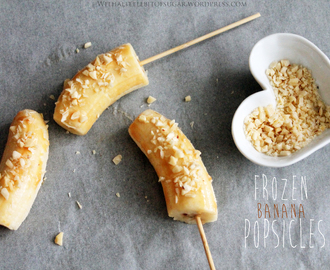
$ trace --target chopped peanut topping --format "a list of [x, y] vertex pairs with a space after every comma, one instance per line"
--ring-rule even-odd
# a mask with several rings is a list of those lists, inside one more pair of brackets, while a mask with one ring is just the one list
[[173, 120], [171, 121], [162, 116], [158, 117], [149, 117], [143, 114], [138, 117], [138, 121], [142, 123], [149, 123], [153, 124], [150, 135], [150, 141], [154, 146], [153, 150], [150, 149], [146, 150], [148, 155], [152, 153], [157, 154], [159, 153], [159, 157], [169, 164], [170, 164], [173, 175], [173, 179], [166, 179], [162, 176], [159, 177], [159, 182], [166, 184], [172, 181], [175, 185], [176, 195], [176, 204], [181, 196], [193, 197], [194, 195], [192, 192], [199, 189], [203, 180], [200, 173], [201, 168], [197, 161], [200, 157], [200, 151], [196, 150], [192, 147], [187, 149], [185, 143], [186, 138], [180, 141], [179, 139], [182, 135], [177, 127], [179, 125]]
[[12, 162], [8, 159], [5, 164], [11, 169], [15, 167], [14, 166]]
[[[31, 166], [31, 160], [28, 158], [29, 154], [22, 155], [20, 151], [14, 150], [11, 157], [5, 161], [6, 166], [3, 171], [0, 175], [0, 194], [7, 200], [9, 199], [10, 193], [15, 187], [20, 185], [24, 181], [28, 179], [25, 177], [20, 177], [18, 172], [27, 168]], [[13, 133], [13, 138], [19, 148], [24, 148], [33, 154], [38, 143], [38, 137], [32, 132], [28, 130], [27, 123], [29, 122], [33, 122], [34, 118], [27, 112], [27, 117], [16, 126], [12, 126], [8, 129]]]
[[13, 151], [13, 156], [12, 154], [13, 159], [18, 159], [22, 156], [19, 152], [15, 151]]
[[178, 158], [176, 158], [172, 156], [171, 155], [169, 162], [170, 165], [175, 166], [177, 164]]
[[[93, 62], [88, 64], [77, 76], [70, 80], [66, 80], [64, 84], [64, 90], [57, 103], [64, 103], [63, 107], [60, 111], [61, 117], [61, 122], [65, 123], [72, 128], [75, 128], [80, 123], [84, 123], [88, 121], [87, 112], [84, 107], [87, 102], [90, 95], [101, 92], [107, 92], [110, 88], [114, 87], [116, 77], [113, 73], [117, 72], [121, 75], [127, 72], [130, 65], [126, 60], [125, 56], [122, 55], [122, 51], [125, 47], [121, 47], [105, 54], [98, 55]], [[85, 48], [91, 46], [91, 42], [85, 44]], [[114, 66], [108, 67], [107, 65], [113, 62]], [[77, 123], [73, 123], [73, 121], [77, 121]]]
[[256, 108], [244, 121], [246, 137], [250, 140], [257, 151], [273, 156], [287, 156], [307, 145], [315, 136], [319, 135], [326, 129], [330, 127], [330, 107], [325, 105], [318, 93], [317, 87], [310, 71], [306, 68], [300, 65], [292, 64], [287, 60], [280, 60], [282, 61], [272, 63], [266, 73], [274, 90], [277, 104], [275, 109], [272, 105]]
[[92, 79], [97, 80], [97, 74], [95, 70], [90, 72], [89, 71], [89, 75]]
[[80, 116], [80, 111], [78, 111], [74, 112], [71, 116], [71, 120], [74, 120], [79, 118]]
[[145, 115], [140, 115], [138, 119], [139, 119], [139, 121], [147, 123], [147, 120]]
[[9, 198], [9, 193], [7, 189], [8, 188], [2, 188], [0, 194], [1, 192], [1, 194], [7, 201]]

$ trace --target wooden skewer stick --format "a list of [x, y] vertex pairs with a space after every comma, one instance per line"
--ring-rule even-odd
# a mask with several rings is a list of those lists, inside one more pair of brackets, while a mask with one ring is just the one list
[[202, 222], [200, 216], [196, 216], [196, 220], [197, 224], [201, 237], [204, 247], [205, 252], [208, 260], [209, 264], [211, 270], [216, 270], [209, 247], [207, 241], [204, 231]]
[[202, 41], [229, 30], [236, 27], [255, 19], [261, 16], [260, 13], [257, 13], [253, 15], [241, 20], [224, 27], [219, 29], [200, 37], [183, 44], [156, 55], [146, 59], [142, 61], [140, 61], [140, 66], [142, 66], [149, 63], [171, 54], [188, 47]]

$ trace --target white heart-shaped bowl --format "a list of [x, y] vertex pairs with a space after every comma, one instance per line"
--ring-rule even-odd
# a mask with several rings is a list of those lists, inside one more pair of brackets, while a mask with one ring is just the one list
[[310, 69], [318, 87], [319, 85], [319, 92], [324, 102], [330, 106], [330, 62], [327, 56], [321, 50], [308, 40], [298, 35], [286, 33], [278, 33], [266, 37], [259, 41], [253, 48], [250, 55], [249, 62], [250, 71], [256, 80], [264, 90], [251, 95], [242, 102], [235, 113], [232, 122], [232, 135], [235, 143], [240, 152], [249, 160], [259, 165], [270, 167], [284, 167], [295, 163], [310, 155], [330, 142], [330, 129], [325, 130], [322, 134], [314, 138], [307, 146], [288, 156], [280, 157], [274, 157], [258, 152], [247, 139], [244, 133], [244, 120], [256, 107], [272, 104], [276, 107], [276, 102], [273, 90], [266, 75], [266, 70], [273, 61], [278, 61], [283, 59], [287, 59], [294, 64], [300, 64]]

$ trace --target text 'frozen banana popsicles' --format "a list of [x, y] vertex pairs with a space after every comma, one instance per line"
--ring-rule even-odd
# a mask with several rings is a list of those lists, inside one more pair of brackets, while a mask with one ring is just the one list
[[0, 165], [0, 224], [13, 230], [17, 230], [28, 214], [40, 188], [46, 168], [48, 156], [49, 143], [47, 126], [44, 121], [42, 115], [32, 110], [24, 110], [19, 112], [13, 121], [10, 127], [7, 143], [4, 151]]
[[200, 217], [203, 223], [212, 222], [217, 220], [217, 206], [212, 184], [212, 180], [208, 173], [201, 159], [199, 151], [195, 149], [189, 140], [178, 127], [178, 124], [166, 118], [160, 114], [152, 110], [146, 110], [139, 116], [134, 121], [129, 128], [129, 133], [132, 138], [148, 158], [156, 171], [163, 188], [167, 207], [168, 215], [176, 220], [182, 221], [191, 224], [196, 224], [196, 216]]
[[140, 64], [137, 56], [133, 48], [130, 44], [125, 44], [107, 53], [97, 56], [95, 60], [80, 71], [70, 80], [65, 83], [64, 88], [56, 104], [54, 115], [54, 119], [58, 124], [72, 133], [79, 135], [85, 135], [105, 109], [123, 96], [141, 87], [148, 85], [149, 82], [145, 70]]

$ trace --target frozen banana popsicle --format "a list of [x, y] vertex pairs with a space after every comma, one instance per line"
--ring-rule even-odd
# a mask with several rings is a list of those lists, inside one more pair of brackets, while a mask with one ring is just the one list
[[80, 71], [70, 80], [65, 83], [64, 88], [56, 104], [54, 115], [54, 119], [58, 124], [72, 133], [79, 135], [85, 135], [105, 109], [121, 97], [141, 87], [148, 85], [149, 82], [145, 70], [140, 64], [137, 56], [133, 48], [130, 44], [125, 44], [106, 53], [96, 57], [96, 59]]
[[259, 17], [259, 13], [253, 15], [185, 43], [161, 53], [141, 61], [140, 62], [133, 48], [130, 44], [126, 44], [114, 49], [107, 53], [97, 56], [96, 59], [80, 71], [70, 80], [65, 83], [64, 88], [56, 104], [54, 115], [54, 120], [61, 126], [72, 133], [79, 135], [85, 135], [105, 109], [123, 96], [137, 89], [149, 84], [146, 72], [143, 67], [144, 65], [188, 47], [219, 34], [255, 19]]
[[49, 146], [47, 126], [44, 121], [42, 115], [32, 110], [23, 110], [18, 113], [14, 119], [10, 127], [7, 143], [0, 164], [0, 224], [12, 230], [17, 230], [28, 215], [42, 183], [48, 157], [48, 152]]
[[129, 128], [129, 133], [132, 138], [148, 158], [155, 169], [162, 185], [167, 207], [168, 215], [176, 220], [182, 221], [191, 224], [196, 224], [196, 216], [200, 217], [202, 223], [212, 222], [217, 220], [217, 205], [215, 196], [212, 185], [212, 180], [205, 167], [201, 159], [199, 151], [195, 149], [189, 140], [178, 127], [178, 124], [166, 118], [160, 114], [152, 110], [146, 110], [136, 118]]

